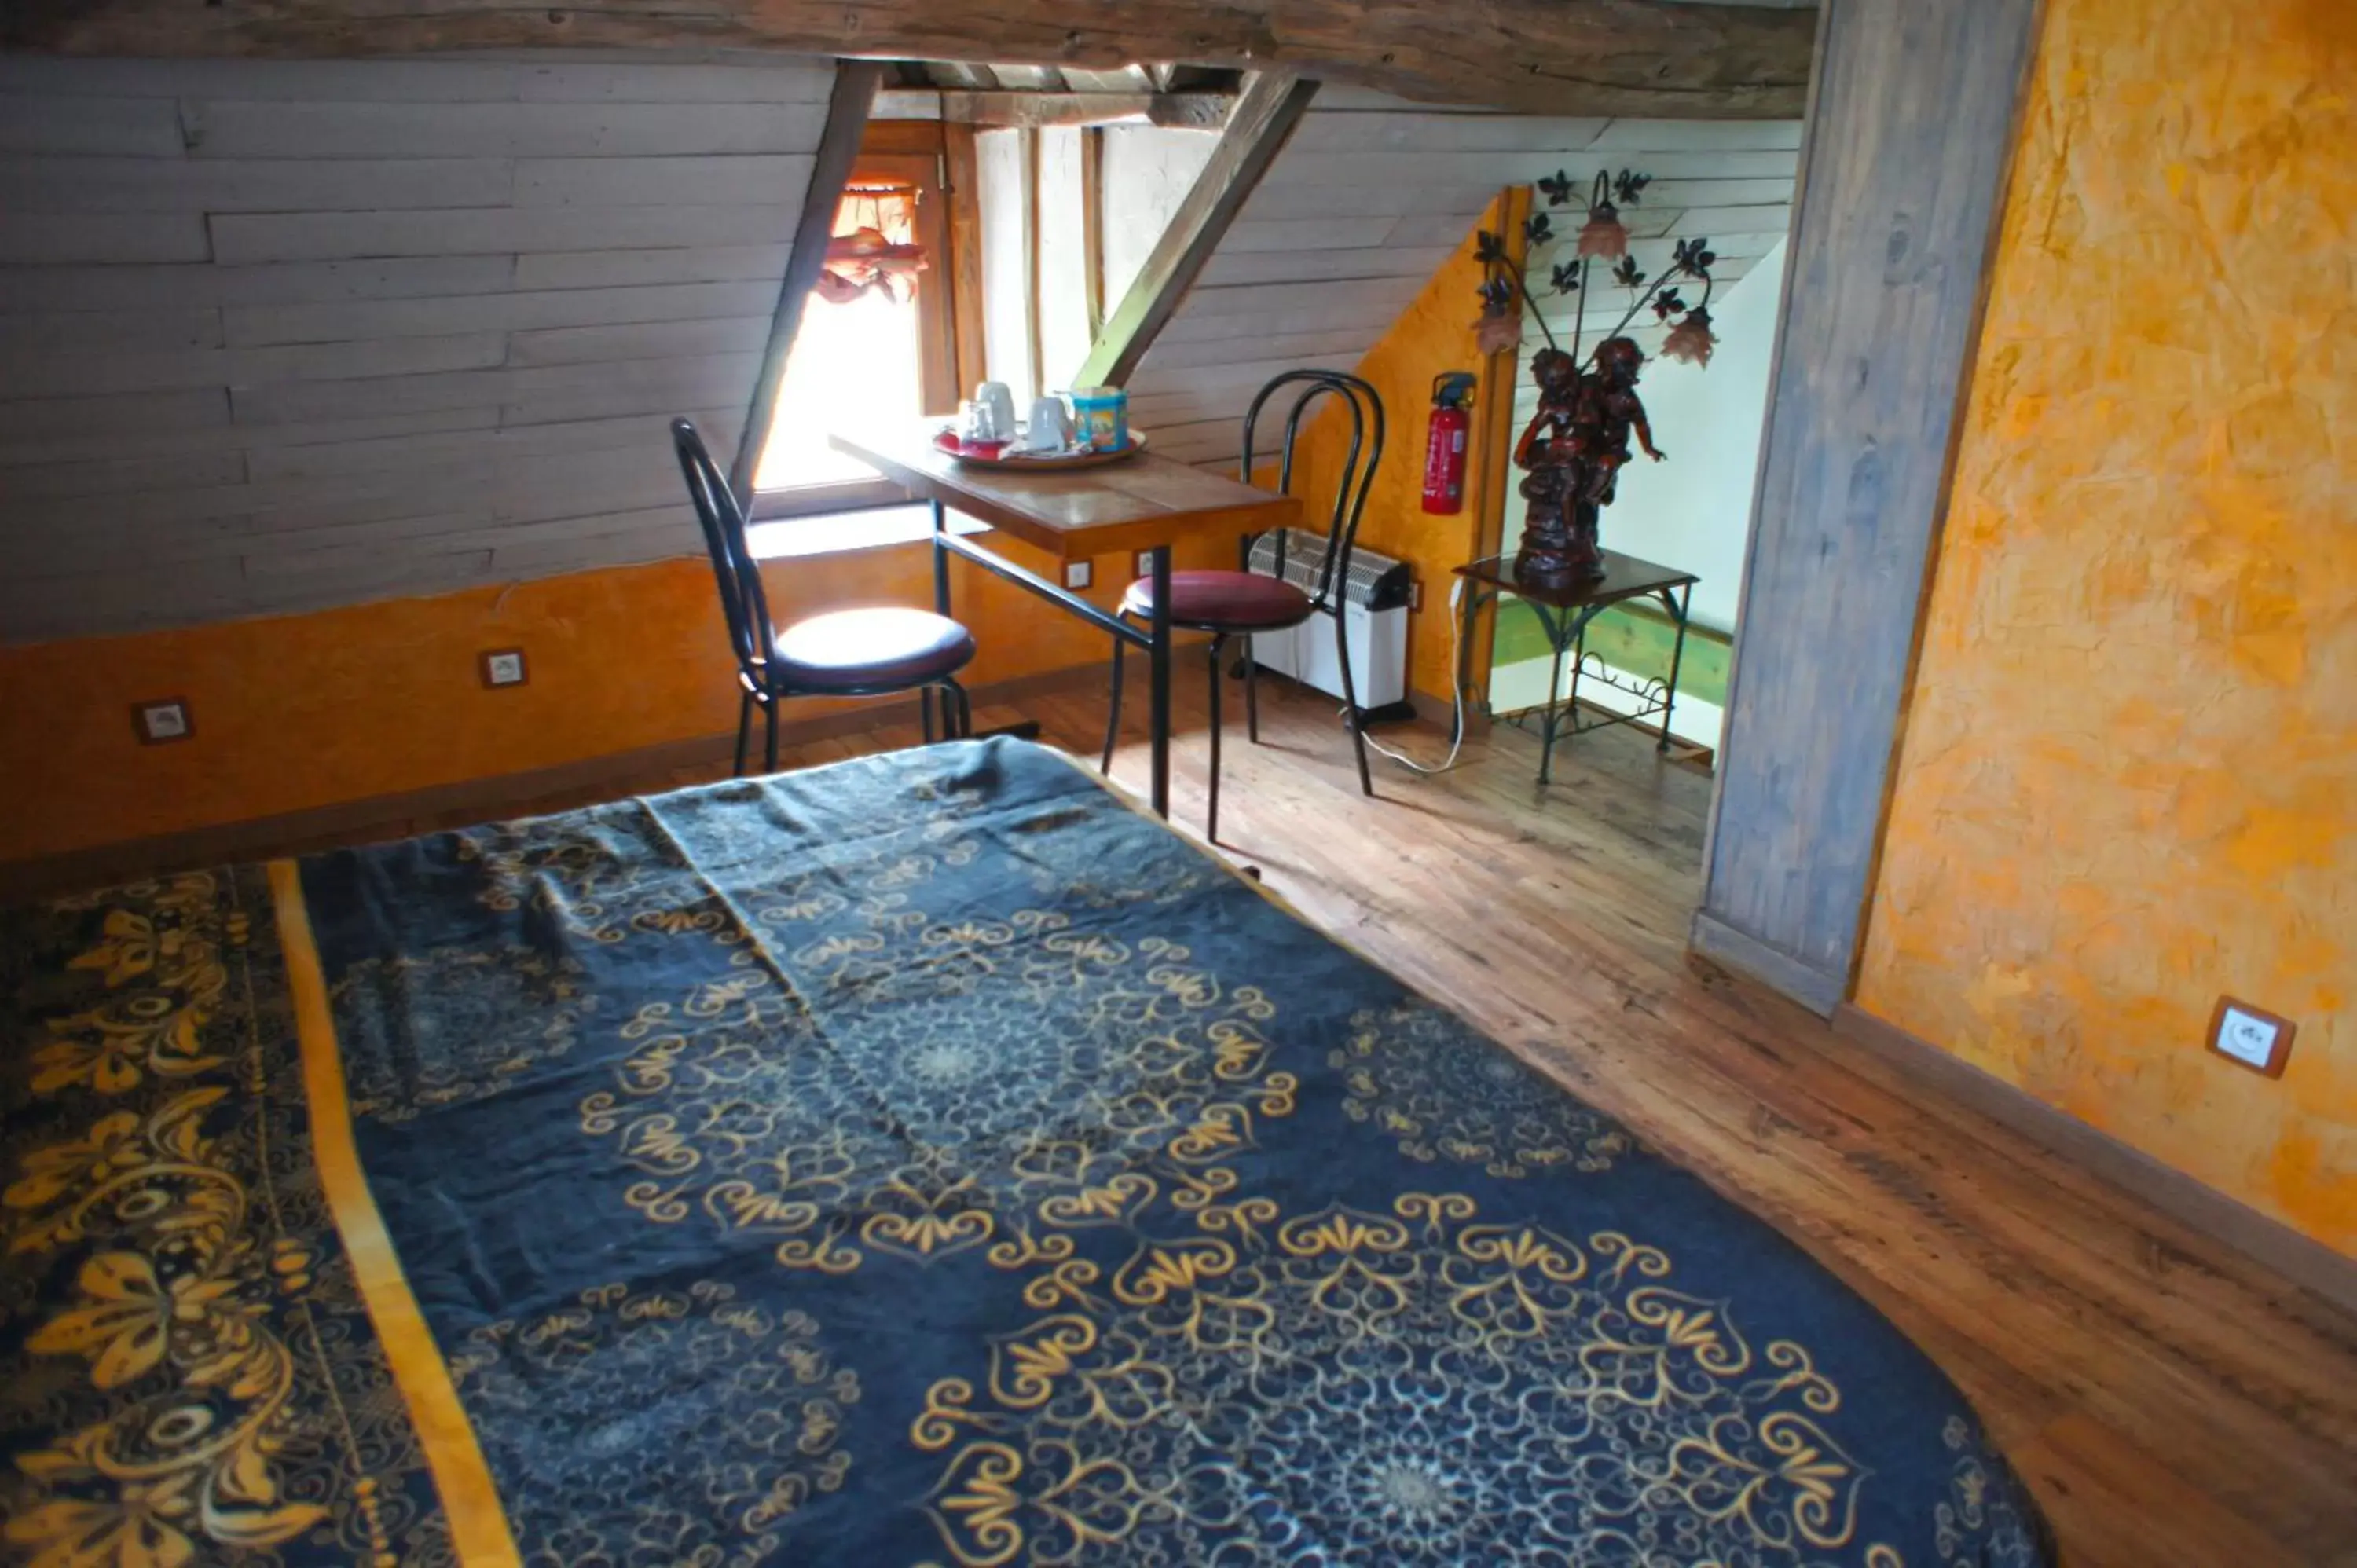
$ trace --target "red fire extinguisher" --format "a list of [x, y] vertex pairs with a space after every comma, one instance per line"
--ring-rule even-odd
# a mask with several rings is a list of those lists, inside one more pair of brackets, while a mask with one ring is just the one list
[[1433, 393], [1434, 406], [1429, 417], [1422, 509], [1426, 514], [1455, 515], [1462, 510], [1470, 420], [1469, 404], [1477, 377], [1468, 372], [1446, 372], [1435, 378]]

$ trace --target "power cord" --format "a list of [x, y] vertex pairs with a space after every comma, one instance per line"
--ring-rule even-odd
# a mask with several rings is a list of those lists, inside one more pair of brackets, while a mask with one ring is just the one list
[[1453, 719], [1449, 750], [1445, 759], [1437, 765], [1422, 763], [1389, 747], [1370, 734], [1364, 736], [1369, 746], [1385, 757], [1420, 775], [1436, 776], [1451, 770], [1458, 765], [1466, 727], [1464, 684], [1458, 677], [1462, 660], [1463, 618], [1459, 612], [1467, 581], [1459, 577], [1453, 583], [1449, 598], [1449, 620], [1452, 635], [1449, 666], [1454, 692]]

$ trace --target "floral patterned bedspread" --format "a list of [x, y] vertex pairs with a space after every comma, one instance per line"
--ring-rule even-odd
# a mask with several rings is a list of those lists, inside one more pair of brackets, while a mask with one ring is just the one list
[[258, 867], [178, 876], [14, 913], [0, 921], [0, 1538], [8, 1559], [48, 1565], [237, 1563], [839, 1564], [1682, 1564], [2020, 1568], [2053, 1561], [2036, 1511], [1952, 1385], [1877, 1313], [1776, 1234], [1458, 1021], [1312, 930], [1054, 752], [992, 739]]

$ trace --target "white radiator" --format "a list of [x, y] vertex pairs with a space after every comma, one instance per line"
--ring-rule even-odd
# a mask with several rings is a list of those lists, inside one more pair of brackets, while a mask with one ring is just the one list
[[[1410, 575], [1406, 564], [1356, 548], [1351, 552], [1348, 579], [1338, 593], [1359, 708], [1367, 712], [1395, 707], [1405, 703]], [[1320, 613], [1295, 628], [1253, 635], [1251, 654], [1260, 666], [1341, 698], [1344, 693], [1334, 618]], [[1249, 569], [1261, 575], [1284, 577], [1306, 593], [1315, 593], [1326, 553], [1325, 537], [1297, 529], [1266, 533], [1254, 542]]]

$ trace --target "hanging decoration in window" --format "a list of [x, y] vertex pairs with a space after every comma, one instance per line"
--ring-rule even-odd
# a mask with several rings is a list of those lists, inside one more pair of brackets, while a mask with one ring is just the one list
[[915, 276], [929, 267], [925, 248], [913, 241], [916, 192], [904, 187], [847, 188], [838, 210], [835, 233], [829, 242], [826, 263], [814, 285], [820, 299], [842, 306], [874, 293], [902, 302], [913, 294]]

